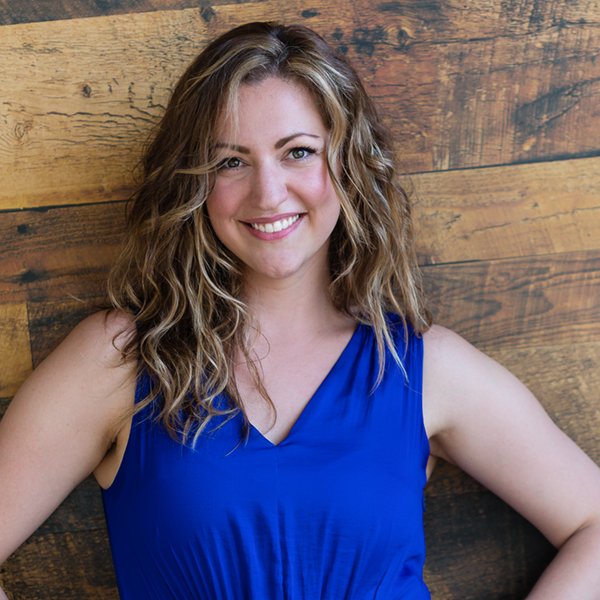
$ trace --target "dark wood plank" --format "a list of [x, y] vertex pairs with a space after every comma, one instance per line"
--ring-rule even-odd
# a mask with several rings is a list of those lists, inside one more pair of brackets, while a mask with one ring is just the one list
[[[107, 2], [100, 2], [96, 0], [37, 0], [33, 2], [29, 0], [0, 0], [0, 25], [7, 25], [46, 21], [63, 20], [164, 10], [172, 10], [188, 8], [197, 8], [204, 19], [210, 20], [214, 12], [212, 6], [231, 2], [231, 0], [122, 0]], [[236, 4], [251, 1], [256, 2], [261, 0], [235, 0]]]
[[600, 330], [600, 250], [533, 257], [521, 257], [513, 259], [442, 265], [424, 268], [424, 273], [429, 294], [432, 299], [437, 322], [461, 333], [471, 342], [483, 348], [524, 348], [546, 343], [571, 343], [573, 339], [581, 343], [597, 341]]
[[0, 568], [0, 579], [11, 600], [57, 600], [118, 600], [118, 597], [106, 534], [106, 528], [59, 533], [35, 534], [6, 562]]
[[43, 302], [53, 298], [65, 301], [71, 299], [94, 300], [101, 296], [107, 271], [120, 248], [124, 213], [124, 204], [114, 203], [107, 205], [93, 205], [64, 208], [0, 213], [0, 302]]

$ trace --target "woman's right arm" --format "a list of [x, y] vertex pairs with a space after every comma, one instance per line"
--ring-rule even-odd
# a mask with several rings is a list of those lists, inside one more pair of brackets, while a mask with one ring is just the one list
[[119, 419], [132, 404], [135, 382], [135, 367], [130, 363], [123, 364], [118, 348], [130, 333], [118, 337], [114, 348], [113, 337], [123, 329], [132, 330], [130, 319], [123, 315], [110, 315], [106, 320], [105, 313], [97, 313], [81, 322], [57, 348], [35, 370], [17, 393], [0, 422], [0, 560], [0, 564], [30, 536], [60, 504], [70, 492], [98, 466], [114, 442]]

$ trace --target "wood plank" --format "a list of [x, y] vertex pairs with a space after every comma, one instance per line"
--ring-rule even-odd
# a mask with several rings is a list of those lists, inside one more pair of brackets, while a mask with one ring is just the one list
[[574, 440], [596, 463], [600, 465], [600, 397], [597, 392], [600, 387], [600, 343], [597, 335], [593, 341], [586, 342], [574, 334], [571, 339], [561, 344], [540, 344], [525, 348], [493, 347], [491, 343], [484, 348], [490, 355], [505, 366], [527, 385], [540, 401], [557, 425]]
[[102, 297], [106, 273], [120, 248], [123, 225], [124, 208], [122, 204], [78, 206], [66, 208], [0, 213], [0, 302], [47, 301], [52, 298], [64, 300], [78, 298], [84, 301], [94, 301]]
[[[60, 0], [37, 0], [33, 3], [29, 0], [0, 0], [0, 25], [18, 24], [43, 21], [49, 21], [122, 14], [189, 8], [198, 8], [205, 19], [211, 19], [212, 6], [229, 2], [230, 0], [168, 0], [121, 0], [117, 2], [99, 2], [95, 0], [71, 0], [67, 2]], [[236, 0], [238, 4], [249, 0]]]
[[[445, 3], [429, 3], [426, 8], [409, 3], [404, 10], [400, 3], [381, 3], [378, 10], [365, 1], [357, 5], [326, 0], [312, 13], [300, 2], [279, 3], [267, 2], [214, 6], [212, 19], [203, 19], [195, 8], [21, 25], [5, 26], [0, 41], [1, 64], [7, 83], [0, 109], [0, 173], [5, 184], [0, 192], [0, 209], [124, 198], [131, 191], [133, 170], [143, 141], [160, 116], [178, 74], [209, 38], [233, 25], [255, 19], [298, 20], [303, 13], [311, 16], [303, 19], [350, 56], [379, 102], [398, 142], [404, 169], [412, 172], [598, 153], [596, 97], [600, 91], [600, 66], [593, 51], [600, 42], [600, 29], [592, 22], [593, 4], [585, 1], [577, 10], [583, 21], [570, 22], [567, 6], [531, 29], [525, 14], [517, 18], [485, 2], [489, 23], [475, 11], [459, 11]], [[493, 25], [502, 26], [508, 34], [493, 36]], [[479, 26], [485, 35], [472, 37]]]
[[[425, 528], [428, 554], [425, 569], [425, 579], [431, 590], [433, 598], [475, 600], [486, 599], [523, 599], [556, 552], [537, 530], [494, 495], [484, 489], [452, 465], [444, 463], [436, 468], [426, 492]], [[466, 487], [468, 492], [456, 491]]]
[[57, 534], [34, 535], [0, 567], [0, 580], [5, 587], [10, 599], [47, 600], [88, 600], [118, 600], [118, 597], [106, 534], [107, 529], [103, 528], [81, 532], [74, 531]]
[[0, 363], [2, 367], [0, 371], [0, 397], [7, 397], [13, 395], [32, 368], [32, 360], [29, 335], [27, 307], [25, 303], [2, 303], [0, 307]]
[[[417, 198], [415, 212], [418, 248], [422, 264], [530, 255], [597, 248], [600, 237], [600, 201], [597, 196], [599, 158], [552, 163], [412, 176]], [[89, 296], [93, 286], [95, 298], [104, 275], [119, 250], [122, 229], [123, 205], [106, 204], [85, 208], [0, 213], [0, 251], [4, 259], [0, 265], [0, 298], [4, 301], [22, 301], [40, 294], [45, 298], [55, 293], [64, 297], [66, 293]]]
[[424, 269], [427, 290], [433, 301], [435, 320], [464, 335], [468, 340], [482, 348], [526, 348], [541, 344], [582, 343], [597, 341], [600, 331], [600, 251], [595, 250], [534, 257], [521, 257], [512, 259], [431, 266]]
[[425, 264], [531, 256], [600, 248], [600, 157], [584, 159], [499, 167], [421, 174], [404, 178], [415, 199], [416, 236], [420, 263]]

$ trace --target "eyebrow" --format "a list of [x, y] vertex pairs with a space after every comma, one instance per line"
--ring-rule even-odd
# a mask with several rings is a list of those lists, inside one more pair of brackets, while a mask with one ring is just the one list
[[[320, 139], [320, 136], [304, 132], [297, 132], [283, 138], [277, 141], [274, 145], [275, 149], [279, 149], [286, 145], [290, 141], [297, 137], [306, 136], [317, 139]], [[215, 148], [229, 148], [241, 153], [246, 154], [250, 154], [250, 149], [244, 146], [233, 144], [223, 143], [219, 142], [215, 144]]]

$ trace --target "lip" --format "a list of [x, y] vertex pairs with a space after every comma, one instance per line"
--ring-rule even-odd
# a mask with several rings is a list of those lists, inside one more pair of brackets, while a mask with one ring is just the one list
[[244, 223], [249, 224], [262, 224], [273, 223], [277, 221], [296, 216], [302, 217], [305, 213], [297, 212], [288, 212], [267, 217], [263, 217], [255, 218], [243, 221]]
[[[251, 221], [244, 221], [243, 223], [250, 234], [259, 239], [265, 241], [274, 241], [282, 239], [288, 236], [295, 231], [303, 220], [306, 213], [287, 213], [273, 217], [254, 219]], [[272, 223], [285, 218], [293, 217], [298, 216], [299, 218], [288, 228], [280, 231], [268, 233], [257, 230], [252, 227], [251, 223], [260, 224]]]

